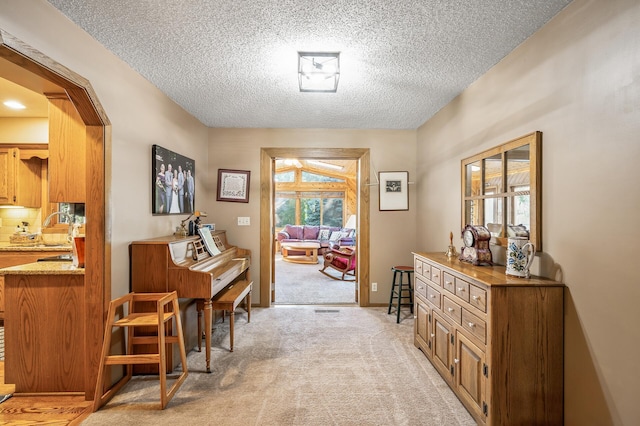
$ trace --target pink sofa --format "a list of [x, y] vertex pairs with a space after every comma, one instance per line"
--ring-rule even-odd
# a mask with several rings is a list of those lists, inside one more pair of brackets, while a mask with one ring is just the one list
[[285, 227], [278, 233], [276, 237], [279, 243], [294, 242], [316, 242], [320, 244], [320, 248], [317, 254], [322, 254], [333, 246], [351, 246], [355, 245], [355, 230], [346, 228], [323, 226], [301, 225], [285, 225]]

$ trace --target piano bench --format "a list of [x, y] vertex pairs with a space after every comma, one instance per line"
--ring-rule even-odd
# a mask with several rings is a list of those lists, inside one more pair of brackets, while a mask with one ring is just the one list
[[[247, 322], [250, 322], [251, 306], [251, 293], [253, 282], [251, 281], [241, 280], [228, 286], [217, 294], [212, 299], [212, 309], [217, 310], [221, 310], [229, 312], [230, 322], [230, 351], [233, 352], [234, 342], [234, 312], [238, 305], [244, 300], [247, 313]], [[223, 313], [223, 322], [224, 320], [224, 311]]]

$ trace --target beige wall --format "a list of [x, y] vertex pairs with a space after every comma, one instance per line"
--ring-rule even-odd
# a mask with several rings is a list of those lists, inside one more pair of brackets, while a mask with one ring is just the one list
[[48, 143], [48, 120], [45, 118], [16, 118], [0, 117], [0, 143]]
[[70, 21], [44, 0], [23, 1], [17, 0], [0, 1], [0, 28], [89, 80], [112, 124], [111, 169], [107, 178], [112, 190], [107, 201], [111, 219], [108, 230], [112, 238], [112, 297], [129, 292], [128, 273], [129, 267], [128, 246], [130, 241], [170, 234], [185, 216], [151, 216], [151, 144], [157, 144], [196, 160], [196, 193], [206, 198], [204, 185], [207, 181], [207, 128], [170, 100], [156, 88]]
[[424, 250], [440, 250], [445, 232], [460, 228], [460, 159], [535, 130], [543, 131], [543, 254], [537, 258], [535, 268], [538, 273], [562, 280], [567, 286], [565, 305], [565, 420], [568, 425], [640, 424], [640, 385], [637, 354], [640, 347], [640, 310], [637, 304], [640, 292], [635, 245], [640, 234], [637, 224], [640, 211], [640, 166], [640, 48], [639, 41], [640, 3], [633, 0], [588, 1], [576, 0], [545, 27], [529, 39], [420, 128], [418, 134], [418, 185], [420, 245]]
[[[415, 174], [416, 131], [412, 130], [338, 130], [316, 129], [209, 129], [210, 146], [209, 161], [212, 180], [210, 184], [214, 195], [218, 169], [238, 169], [251, 171], [251, 186], [249, 203], [216, 202], [214, 196], [207, 221], [216, 223], [216, 229], [226, 229], [230, 243], [252, 250], [252, 277], [256, 284], [259, 280], [259, 262], [260, 164], [260, 149], [280, 147], [311, 148], [369, 148], [371, 160], [371, 183], [376, 182], [378, 171], [409, 171], [409, 180], [413, 182]], [[378, 211], [378, 186], [371, 186], [370, 209], [370, 225], [371, 257], [370, 280], [378, 283], [378, 291], [371, 294], [370, 303], [388, 304], [391, 278], [391, 266], [399, 264], [412, 264], [411, 250], [415, 247], [415, 232], [409, 224], [415, 223], [416, 214], [415, 185], [409, 185], [410, 211]], [[237, 226], [237, 216], [250, 216], [251, 227]], [[259, 294], [254, 298], [259, 301]]]

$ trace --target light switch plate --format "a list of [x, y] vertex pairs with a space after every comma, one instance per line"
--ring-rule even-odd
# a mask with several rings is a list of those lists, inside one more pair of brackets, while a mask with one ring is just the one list
[[250, 217], [239, 217], [237, 218], [238, 224], [238, 226], [250, 226]]

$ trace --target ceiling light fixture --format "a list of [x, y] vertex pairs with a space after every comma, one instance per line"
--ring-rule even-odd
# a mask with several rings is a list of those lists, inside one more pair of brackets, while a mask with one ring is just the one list
[[9, 108], [16, 110], [19, 110], [26, 109], [26, 106], [17, 101], [11, 100], [7, 100], [9, 101], [5, 101], [3, 104]]
[[332, 169], [337, 170], [341, 170], [344, 168], [341, 166], [337, 165], [315, 160], [307, 160], [307, 163], [321, 167], [329, 168]]
[[299, 87], [301, 92], [319, 92], [336, 93], [340, 74], [339, 52], [298, 52], [298, 63]]

